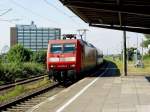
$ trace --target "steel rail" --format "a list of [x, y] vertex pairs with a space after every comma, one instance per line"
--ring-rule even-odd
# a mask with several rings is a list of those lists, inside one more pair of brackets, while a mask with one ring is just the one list
[[37, 90], [33, 92], [27, 94], [17, 99], [13, 99], [13, 100], [1, 105], [0, 104], [0, 108], [1, 112], [3, 110], [7, 110], [5, 109], [12, 107], [10, 106], [15, 106], [15, 105], [25, 101], [39, 95], [46, 92], [47, 91], [52, 90], [54, 88], [59, 86], [61, 84], [57, 83], [55, 83], [46, 87], [44, 87], [39, 90]]
[[29, 79], [21, 80], [14, 83], [2, 85], [0, 87], [0, 91], [7, 89], [9, 89], [16, 86], [16, 85], [20, 85], [29, 83], [35, 81], [42, 79], [46, 76], [48, 75], [44, 75], [42, 76], [34, 77]]

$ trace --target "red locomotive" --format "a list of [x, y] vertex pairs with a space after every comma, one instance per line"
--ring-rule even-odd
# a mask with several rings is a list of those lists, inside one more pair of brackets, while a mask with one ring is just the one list
[[61, 82], [67, 79], [74, 81], [80, 76], [82, 72], [89, 70], [95, 67], [97, 66], [95, 65], [102, 63], [103, 61], [102, 53], [98, 52], [98, 51], [93, 45], [82, 40], [77, 39], [73, 39], [69, 38], [71, 39], [59, 40], [50, 40], [48, 45], [47, 56], [47, 69], [49, 73], [49, 75], [53, 77], [56, 80], [60, 82]]

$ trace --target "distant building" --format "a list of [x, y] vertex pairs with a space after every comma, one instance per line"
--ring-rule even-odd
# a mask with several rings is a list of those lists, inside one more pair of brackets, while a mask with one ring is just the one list
[[45, 28], [37, 27], [34, 23], [33, 21], [31, 24], [32, 25], [16, 25], [16, 27], [11, 27], [10, 30], [10, 45], [11, 47], [16, 44], [20, 44], [24, 46], [26, 48], [28, 48], [32, 50], [33, 51], [46, 50], [47, 48], [48, 42], [49, 40], [60, 39], [61, 37], [61, 29], [57, 28]]

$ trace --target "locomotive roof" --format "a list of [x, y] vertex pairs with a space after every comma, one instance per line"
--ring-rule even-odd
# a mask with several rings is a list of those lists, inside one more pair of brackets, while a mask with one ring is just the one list
[[96, 48], [94, 45], [88, 42], [81, 39], [79, 39], [81, 43], [83, 43], [88, 46], [95, 48]]
[[66, 43], [71, 42], [77, 42], [77, 39], [63, 39], [65, 40], [61, 39], [57, 39], [59, 40], [49, 40], [49, 43], [61, 43], [68, 42]]
[[81, 44], [84, 44], [91, 47], [95, 48], [96, 47], [92, 44], [88, 42], [81, 39], [66, 39], [62, 40], [49, 40], [49, 43], [55, 43], [53, 44], [62, 43], [67, 43], [80, 41]]
[[113, 29], [131, 31], [133, 32], [150, 33], [150, 10], [149, 12], [150, 4], [150, 0], [59, 0], [70, 9], [83, 20], [91, 26], [106, 28]]

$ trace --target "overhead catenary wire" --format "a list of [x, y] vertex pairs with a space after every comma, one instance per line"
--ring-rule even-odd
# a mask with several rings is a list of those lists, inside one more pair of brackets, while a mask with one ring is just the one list
[[6, 14], [11, 11], [12, 11], [12, 8], [7, 9], [5, 12], [4, 12], [0, 14], [0, 16], [2, 16]]
[[[14, 21], [18, 21], [22, 19], [17, 18], [13, 19], [6, 19], [0, 18], [0, 21], [5, 21], [11, 23]], [[2, 13], [1, 12], [0, 17], [1, 17], [8, 13], [9, 12], [13, 10], [14, 9], [10, 8], [8, 9], [4, 9], [0, 10], [1, 11], [6, 11]]]
[[22, 19], [17, 18], [15, 19], [0, 19], [0, 21], [4, 21], [12, 23], [14, 21], [20, 21]]
[[5, 11], [9, 9], [7, 9], [0, 9], [0, 11]]
[[71, 21], [72, 20], [77, 27], [81, 26], [82, 25], [78, 23], [72, 18], [77, 16], [71, 16], [62, 10], [58, 8], [58, 7], [51, 3], [46, 0], [44, 0], [44, 2], [55, 9], [60, 13], [68, 17], [68, 19], [69, 17]]
[[71, 16], [67, 14], [67, 13], [60, 9], [58, 7], [51, 3], [46, 0], [44, 0], [45, 3], [49, 5], [55, 9], [59, 12], [66, 16], [71, 17]]
[[13, 0], [9, 0], [9, 1], [18, 7], [19, 7], [25, 10], [25, 11], [30, 13], [39, 18], [41, 18], [49, 22], [54, 23], [58, 25], [59, 23], [56, 21], [49, 18], [45, 17], [42, 15], [37, 13], [30, 9], [25, 7], [17, 2]]

